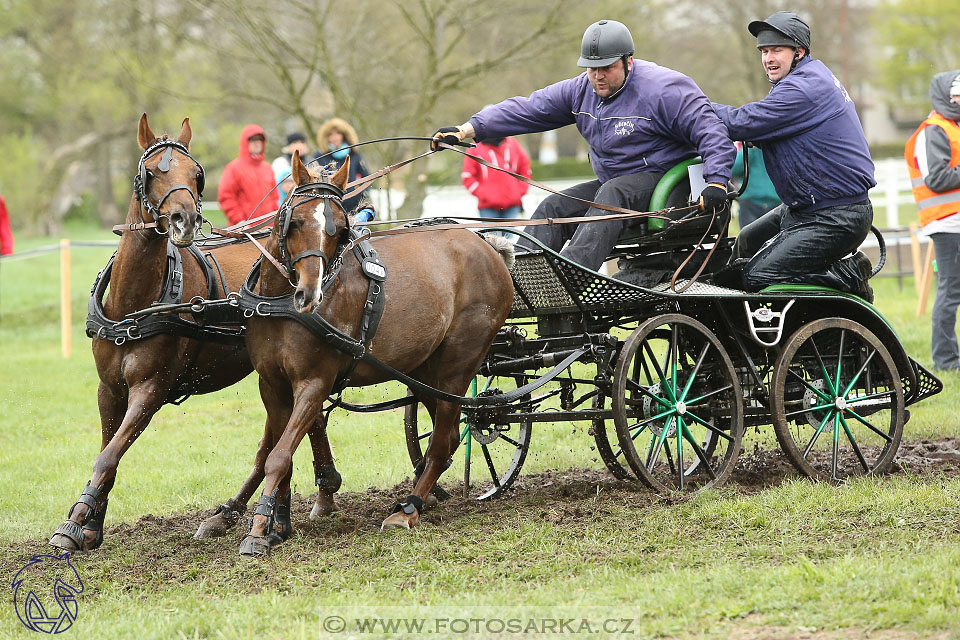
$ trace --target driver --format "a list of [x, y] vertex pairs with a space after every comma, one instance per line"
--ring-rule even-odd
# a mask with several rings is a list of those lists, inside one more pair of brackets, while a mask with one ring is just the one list
[[[470, 137], [481, 140], [552, 130], [574, 123], [590, 146], [592, 165], [598, 179], [574, 186], [562, 193], [604, 204], [646, 212], [653, 189], [664, 173], [681, 161], [700, 155], [704, 162], [704, 179], [709, 183], [701, 195], [701, 205], [709, 211], [726, 205], [726, 186], [737, 151], [703, 93], [691, 79], [678, 72], [633, 57], [634, 41], [625, 24], [604, 19], [589, 26], [584, 34], [578, 66], [587, 70], [578, 76], [536, 91], [528, 97], [515, 97], [485, 108], [458, 127], [442, 127], [433, 138], [451, 145]], [[554, 251], [589, 269], [598, 270], [610, 253], [623, 229], [636, 220], [572, 225], [542, 225], [526, 227], [526, 232]], [[546, 198], [535, 210], [532, 219], [608, 215], [606, 211], [555, 194]], [[534, 247], [529, 241], [521, 240], [520, 245]]]
[[764, 99], [738, 108], [714, 103], [714, 107], [733, 139], [751, 142], [762, 149], [767, 172], [783, 203], [742, 229], [733, 248], [732, 262], [741, 259], [727, 276], [738, 281], [737, 272], [742, 269], [742, 287], [751, 292], [779, 283], [815, 284], [853, 292], [872, 301], [872, 292], [866, 282], [871, 270], [870, 262], [861, 252], [846, 260], [839, 260], [857, 249], [870, 231], [874, 213], [867, 193], [876, 183], [868, 146], [852, 100], [843, 86], [823, 63], [810, 57], [810, 27], [795, 13], [777, 12], [763, 21], [752, 21], [747, 29], [756, 38], [762, 64], [772, 88]]

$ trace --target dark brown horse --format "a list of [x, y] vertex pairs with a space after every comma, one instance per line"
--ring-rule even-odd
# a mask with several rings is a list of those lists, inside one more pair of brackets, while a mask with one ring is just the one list
[[[53, 546], [71, 551], [93, 549], [101, 545], [108, 495], [115, 481], [119, 461], [164, 403], [186, 389], [192, 394], [213, 392], [238, 382], [253, 370], [244, 344], [230, 345], [161, 333], [147, 338], [118, 341], [94, 337], [92, 347], [99, 376], [98, 403], [101, 418], [102, 446], [86, 488], [50, 541]], [[192, 132], [187, 118], [176, 140], [154, 135], [144, 113], [139, 122], [138, 143], [145, 151], [126, 219], [127, 229], [123, 232], [113, 264], [109, 294], [104, 303], [104, 313], [111, 321], [122, 321], [126, 315], [147, 308], [161, 297], [168, 265], [168, 238], [178, 247], [189, 247], [202, 223], [198, 204], [203, 180], [202, 168], [188, 153]], [[221, 535], [238, 520], [250, 496], [261, 483], [267, 450], [262, 441], [253, 471], [237, 495], [203, 525], [197, 535]], [[243, 243], [213, 250], [228, 289], [237, 291], [258, 254], [253, 244]], [[209, 294], [203, 269], [186, 250], [180, 249], [182, 264], [182, 300]], [[322, 468], [332, 458], [325, 437], [314, 439], [314, 453]], [[314, 513], [328, 513], [333, 507], [332, 492], [320, 491]]]
[[[488, 243], [469, 230], [438, 230], [380, 237], [372, 243], [389, 275], [384, 284], [385, 305], [378, 330], [366, 350], [381, 361], [423, 383], [449, 393], [464, 394], [511, 307], [514, 287], [505, 262], [512, 258], [512, 246], [499, 237]], [[322, 408], [339, 376], [349, 372], [348, 386], [365, 386], [389, 380], [389, 375], [361, 360], [351, 372], [353, 357], [330, 346], [291, 318], [253, 317], [247, 327], [247, 346], [260, 379], [261, 396], [267, 412], [267, 429], [273, 445], [267, 460], [264, 491], [241, 549], [243, 555], [262, 556], [286, 537], [276, 526], [276, 507], [289, 493], [293, 453], [312, 424], [323, 419]], [[345, 253], [339, 274], [324, 295], [320, 295], [324, 270], [349, 235], [349, 222], [338, 195], [348, 179], [348, 162], [325, 185], [310, 173], [295, 153], [293, 163], [294, 194], [287, 200], [289, 224], [275, 224], [266, 250], [287, 264], [291, 281], [265, 261], [259, 281], [260, 296], [281, 296], [296, 282], [293, 304], [303, 315], [316, 312], [337, 329], [355, 338], [359, 337], [369, 282], [355, 256]], [[435, 428], [411, 496], [383, 522], [383, 528], [410, 528], [418, 523], [420, 508], [459, 443], [459, 405], [424, 394], [416, 394], [431, 414]]]

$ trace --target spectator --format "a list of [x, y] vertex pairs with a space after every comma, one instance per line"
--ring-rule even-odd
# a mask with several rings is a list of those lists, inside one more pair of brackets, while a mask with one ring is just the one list
[[[355, 130], [348, 122], [339, 118], [332, 118], [323, 123], [317, 133], [318, 150], [313, 159], [321, 166], [334, 162], [338, 170], [349, 157], [350, 160], [350, 182], [368, 176], [369, 172], [360, 153], [347, 147], [357, 144], [359, 140]], [[353, 212], [361, 198], [362, 192], [344, 201], [344, 207], [347, 212]]]
[[287, 143], [281, 150], [281, 155], [277, 157], [272, 161], [271, 166], [274, 172], [274, 177], [275, 183], [279, 185], [278, 189], [279, 201], [282, 202], [290, 191], [283, 186], [284, 176], [289, 176], [291, 173], [291, 164], [293, 152], [298, 150], [302, 158], [307, 159], [308, 148], [305, 135], [301, 132], [294, 132], [287, 135], [286, 139]]
[[960, 305], [960, 215], [956, 215], [960, 210], [960, 107], [960, 70], [937, 74], [932, 80], [929, 94], [933, 110], [907, 142], [905, 153], [921, 224], [924, 232], [933, 242], [938, 267], [936, 296], [932, 311], [932, 357], [935, 369], [960, 371], [960, 357], [956, 332], [957, 310]]
[[[748, 182], [745, 192], [738, 198], [739, 208], [739, 225], [741, 229], [760, 217], [768, 211], [781, 204], [779, 197], [766, 170], [761, 149], [755, 147], [750, 149], [747, 155], [749, 163]], [[744, 153], [740, 147], [732, 171], [734, 178], [742, 179], [744, 175]]]
[[[507, 219], [514, 219], [522, 217], [522, 206], [521, 199], [528, 189], [527, 184], [505, 173], [491, 169], [466, 156], [463, 162], [461, 178], [463, 186], [478, 199], [478, 212], [480, 217]], [[476, 147], [471, 153], [493, 165], [530, 178], [531, 174], [529, 157], [519, 143], [512, 137], [493, 138], [478, 142]]]
[[227, 164], [220, 181], [218, 191], [218, 200], [229, 224], [233, 225], [278, 209], [278, 196], [276, 191], [274, 174], [270, 166], [264, 160], [264, 153], [266, 138], [263, 130], [260, 126], [251, 124], [244, 127], [241, 133], [238, 157]]
[[0, 255], [11, 255], [14, 251], [14, 238], [11, 230], [9, 216], [5, 201], [0, 194]]

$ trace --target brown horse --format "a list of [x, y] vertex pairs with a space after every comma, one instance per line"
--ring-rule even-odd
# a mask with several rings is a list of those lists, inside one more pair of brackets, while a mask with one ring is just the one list
[[[113, 340], [94, 337], [92, 346], [99, 377], [98, 400], [102, 433], [101, 451], [95, 461], [91, 479], [49, 544], [70, 551], [95, 549], [101, 544], [108, 496], [116, 477], [119, 461], [164, 403], [186, 390], [193, 394], [215, 392], [239, 381], [253, 370], [244, 344], [230, 345], [162, 333], [143, 339]], [[144, 152], [119, 246], [113, 263], [109, 293], [103, 306], [106, 317], [113, 321], [123, 320], [126, 315], [147, 308], [162, 295], [168, 263], [168, 238], [178, 247], [187, 247], [193, 242], [202, 220], [198, 206], [203, 180], [202, 168], [188, 153], [192, 132], [187, 118], [176, 140], [157, 136], [150, 130], [145, 113], [139, 122], [138, 141]], [[253, 471], [236, 496], [221, 507], [198, 531], [198, 536], [221, 535], [236, 522], [263, 477], [263, 466], [268, 450], [261, 441]], [[212, 250], [221, 270], [225, 288], [237, 291], [258, 253], [250, 242]], [[209, 295], [205, 274], [196, 260], [182, 248], [182, 300]], [[332, 462], [326, 438], [313, 438], [315, 458], [322, 470]], [[332, 492], [320, 491], [313, 515], [333, 509]]]
[[[381, 237], [372, 243], [389, 275], [383, 285], [385, 301], [379, 328], [366, 347], [379, 360], [421, 382], [448, 393], [464, 394], [510, 309], [513, 296], [512, 281], [505, 262], [512, 258], [512, 245], [496, 237], [488, 243], [469, 230], [438, 230]], [[293, 453], [311, 425], [324, 419], [321, 409], [339, 377], [348, 373], [348, 386], [366, 386], [390, 379], [387, 373], [332, 347], [294, 319], [254, 316], [247, 326], [247, 346], [258, 375], [273, 447], [266, 461], [265, 489], [240, 550], [242, 555], [263, 556], [286, 537], [276, 526], [276, 507], [288, 495]], [[260, 296], [282, 296], [295, 283], [294, 308], [305, 315], [315, 311], [338, 330], [355, 338], [359, 336], [369, 284], [359, 261], [346, 252], [339, 273], [323, 295], [320, 291], [325, 269], [349, 237], [349, 221], [342, 208], [341, 194], [347, 180], [349, 161], [326, 183], [320, 183], [295, 153], [293, 163], [294, 192], [284, 204], [266, 250], [285, 264], [291, 280], [265, 262], [259, 279]], [[460, 405], [420, 393], [417, 399], [427, 407], [435, 427], [412, 493], [383, 523], [384, 528], [416, 526], [422, 505], [458, 445]], [[290, 216], [286, 225], [280, 216]]]

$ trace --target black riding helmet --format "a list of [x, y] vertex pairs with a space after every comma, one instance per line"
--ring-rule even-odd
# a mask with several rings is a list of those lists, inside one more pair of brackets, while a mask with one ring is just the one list
[[809, 56], [810, 51], [811, 35], [809, 25], [795, 13], [782, 11], [773, 14], [763, 21], [753, 21], [748, 26], [749, 32], [758, 39], [757, 47], [770, 46], [789, 46], [794, 48], [803, 47]]
[[634, 43], [631, 33], [625, 25], [619, 22], [611, 20], [600, 20], [587, 28], [583, 36], [580, 57], [576, 65], [585, 68], [596, 68], [605, 67], [622, 58], [626, 65], [626, 58], [634, 54]]

